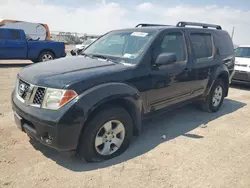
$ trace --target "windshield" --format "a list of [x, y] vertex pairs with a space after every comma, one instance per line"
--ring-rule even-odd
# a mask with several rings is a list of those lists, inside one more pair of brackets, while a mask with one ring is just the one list
[[122, 59], [127, 60], [131, 63], [135, 59], [142, 53], [152, 38], [155, 31], [145, 32], [135, 32], [121, 31], [119, 32], [112, 32], [105, 35], [99, 39], [94, 43], [87, 48], [84, 52], [84, 54], [89, 55], [98, 55], [114, 57], [118, 59]]
[[250, 58], [250, 47], [240, 47], [236, 49], [235, 52], [235, 56], [237, 57]]
[[83, 45], [88, 45], [92, 43], [93, 42], [95, 41], [93, 39], [89, 39], [85, 41], [84, 40]]

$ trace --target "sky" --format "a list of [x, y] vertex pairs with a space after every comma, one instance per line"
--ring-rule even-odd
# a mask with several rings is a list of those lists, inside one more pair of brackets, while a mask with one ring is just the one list
[[206, 22], [220, 25], [231, 34], [233, 27], [235, 27], [235, 32], [233, 40], [235, 44], [250, 44], [250, 0], [174, 0], [151, 0], [146, 1], [140, 0], [0, 0], [0, 20], [5, 19], [11, 19], [35, 22], [44, 23], [48, 24], [51, 31], [58, 31], [73, 32], [93, 34], [103, 34], [114, 29], [133, 27], [139, 23], [153, 23], [174, 25], [179, 21]]

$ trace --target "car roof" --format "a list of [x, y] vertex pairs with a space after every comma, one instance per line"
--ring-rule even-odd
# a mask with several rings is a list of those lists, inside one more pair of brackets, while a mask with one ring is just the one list
[[10, 30], [23, 31], [22, 29], [10, 28], [0, 28], [0, 30]]

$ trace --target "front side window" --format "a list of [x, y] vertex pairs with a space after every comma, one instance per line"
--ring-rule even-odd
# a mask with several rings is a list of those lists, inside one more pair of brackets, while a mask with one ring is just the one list
[[21, 40], [20, 32], [17, 30], [9, 30], [9, 39], [12, 40]]
[[84, 54], [89, 55], [98, 55], [114, 57], [120, 59], [130, 60], [130, 64], [135, 59], [144, 51], [147, 45], [152, 39], [155, 32], [155, 31], [146, 32], [142, 32], [132, 31], [134, 32], [126, 31], [119, 31], [115, 32], [112, 32], [105, 35], [89, 46], [84, 52]]
[[191, 42], [194, 52], [196, 59], [205, 58], [211, 57], [213, 55], [212, 44], [212, 38], [210, 34], [200, 33], [192, 33], [191, 36]]
[[240, 47], [236, 48], [235, 52], [235, 56], [238, 57], [246, 58], [250, 58], [250, 47]]
[[177, 33], [169, 33], [165, 35], [161, 43], [158, 54], [163, 53], [175, 53], [177, 57], [177, 61], [184, 61], [187, 59], [186, 54], [186, 46], [183, 34], [179, 32], [175, 32]]

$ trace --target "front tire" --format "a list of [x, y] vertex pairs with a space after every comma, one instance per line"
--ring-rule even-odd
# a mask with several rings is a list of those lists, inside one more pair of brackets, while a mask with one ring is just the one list
[[208, 112], [217, 112], [220, 108], [223, 103], [225, 95], [225, 85], [222, 79], [217, 79], [214, 83], [214, 84], [204, 103], [201, 105], [202, 109]]
[[78, 147], [78, 153], [81, 158], [87, 162], [99, 162], [113, 158], [123, 153], [128, 148], [133, 135], [133, 123], [131, 117], [127, 111], [121, 107], [117, 107], [113, 106], [114, 107], [107, 107], [98, 113], [87, 123], [86, 128], [83, 132], [80, 139]]

